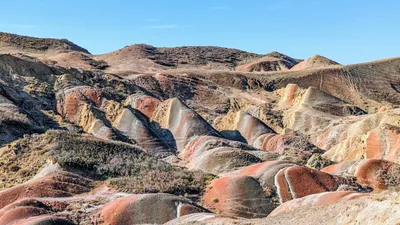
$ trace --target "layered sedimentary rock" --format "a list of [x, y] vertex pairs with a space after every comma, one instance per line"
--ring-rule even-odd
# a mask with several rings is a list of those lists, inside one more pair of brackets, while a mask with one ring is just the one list
[[163, 104], [160, 104], [153, 118], [153, 120], [160, 124], [161, 128], [167, 129], [171, 132], [176, 143], [177, 148], [179, 152], [183, 150], [186, 145], [190, 142], [191, 138], [204, 135], [215, 136], [219, 137], [220, 135], [211, 125], [206, 122], [203, 118], [177, 98], [176, 98], [165, 101]]
[[253, 145], [254, 141], [260, 136], [267, 133], [275, 133], [274, 131], [258, 119], [247, 113], [242, 111], [234, 112], [230, 111], [227, 116], [216, 122], [215, 126], [218, 130], [223, 131], [239, 131], [242, 137], [246, 140], [248, 144]]
[[[386, 159], [394, 162], [398, 162], [398, 142], [399, 138], [397, 125], [399, 120], [399, 116], [397, 111], [387, 111], [389, 112], [369, 115], [354, 123], [341, 128], [342, 132], [338, 140], [341, 141], [336, 145], [332, 146], [325, 154], [325, 156], [335, 161], [350, 160], [366, 158]], [[336, 133], [341, 132], [336, 128], [334, 128]], [[347, 128], [346, 131], [342, 129]]]
[[238, 149], [226, 147], [219, 147], [211, 150], [206, 151], [199, 156], [195, 158], [189, 163], [188, 168], [195, 170], [201, 170], [208, 173], [217, 174], [229, 172], [233, 171], [242, 167], [263, 161], [260, 158], [254, 155], [249, 152]]
[[221, 147], [227, 147], [250, 151], [254, 151], [257, 149], [256, 148], [241, 142], [228, 140], [223, 138], [210, 136], [199, 136], [192, 140], [187, 144], [185, 148], [179, 155], [182, 159], [189, 162], [193, 159], [199, 156], [203, 153], [214, 148]]
[[57, 109], [60, 114], [65, 116], [71, 122], [75, 121], [81, 102], [85, 102], [90, 103], [98, 107], [101, 105], [101, 93], [97, 90], [86, 86], [81, 87], [76, 87], [66, 90], [62, 92], [63, 97], [58, 100]]
[[398, 173], [400, 170], [400, 165], [389, 161], [377, 159], [368, 159], [364, 160], [354, 160], [346, 161], [323, 168], [322, 171], [333, 174], [345, 175], [349, 175], [357, 177], [357, 182], [364, 185], [367, 185], [375, 189], [386, 189], [391, 186], [395, 187], [400, 184], [400, 177]]
[[124, 104], [130, 106], [135, 109], [139, 110], [141, 112], [149, 118], [153, 116], [156, 109], [158, 105], [161, 101], [156, 98], [149, 96], [141, 94], [137, 94], [135, 95], [131, 95], [125, 100]]

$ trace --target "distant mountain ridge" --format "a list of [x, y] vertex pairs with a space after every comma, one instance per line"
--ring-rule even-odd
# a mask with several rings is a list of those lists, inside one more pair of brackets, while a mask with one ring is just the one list
[[123, 48], [116, 51], [96, 56], [96, 58], [106, 61], [110, 66], [110, 71], [115, 72], [127, 71], [148, 72], [150, 67], [150, 71], [162, 70], [174, 68], [189, 68], [225, 70], [233, 70], [238, 65], [247, 60], [251, 60], [263, 57], [263, 55], [257, 54], [235, 49], [211, 46], [192, 46], [160, 48], [144, 44], [135, 44]]
[[171, 47], [157, 47], [146, 44], [138, 44], [130, 45], [112, 52], [98, 55], [93, 55], [86, 49], [66, 39], [44, 38], [32, 37], [2, 32], [0, 32], [0, 53], [7, 54], [12, 54], [20, 58], [33, 57], [49, 65], [57, 65], [63, 67], [73, 67], [91, 70], [103, 70], [110, 73], [121, 74], [130, 74], [159, 72], [172, 69], [181, 69], [185, 70], [192, 69], [249, 72], [291, 71], [338, 66], [341, 64], [320, 55], [315, 55], [306, 60], [294, 58], [276, 51], [265, 54], [261, 54], [253, 53], [237, 49], [214, 46], [193, 46]]

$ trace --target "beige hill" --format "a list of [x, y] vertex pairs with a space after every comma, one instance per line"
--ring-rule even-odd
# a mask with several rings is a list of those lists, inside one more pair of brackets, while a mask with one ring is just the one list
[[334, 61], [322, 56], [318, 55], [315, 55], [299, 63], [291, 68], [292, 71], [308, 69], [325, 67], [336, 66], [340, 65], [340, 64]]

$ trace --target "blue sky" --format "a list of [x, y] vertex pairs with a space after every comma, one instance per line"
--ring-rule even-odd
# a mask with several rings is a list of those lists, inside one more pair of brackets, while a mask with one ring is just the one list
[[400, 1], [396, 0], [273, 0], [160, 0], [115, 0], [111, 1], [91, 0], [43, 0], [39, 1], [27, 0], [2, 1], [0, 9], [0, 31], [40, 37], [66, 38], [86, 48], [94, 54], [106, 53], [131, 44], [142, 43], [163, 47], [190, 45], [208, 45], [230, 47], [258, 53], [267, 53], [275, 50], [299, 58], [306, 58], [315, 54], [320, 54], [344, 64], [348, 64], [400, 56]]

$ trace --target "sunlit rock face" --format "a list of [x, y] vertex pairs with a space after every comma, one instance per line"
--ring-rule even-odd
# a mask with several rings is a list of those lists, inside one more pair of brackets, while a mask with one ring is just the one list
[[235, 112], [229, 112], [227, 116], [223, 118], [214, 125], [220, 130], [229, 131], [238, 131], [243, 138], [245, 139], [248, 144], [253, 145], [256, 139], [260, 136], [264, 134], [271, 133], [276, 133], [260, 120], [247, 113], [242, 111]]
[[144, 95], [139, 95], [141, 94], [137, 95], [131, 95], [125, 100], [124, 104], [130, 106], [135, 109], [139, 110], [141, 112], [149, 118], [151, 118], [154, 114], [154, 113], [161, 101], [156, 98], [150, 96]]
[[193, 138], [204, 135], [215, 136], [219, 137], [221, 135], [198, 114], [178, 99], [174, 98], [166, 101], [162, 104], [160, 104], [153, 118], [153, 120], [159, 124], [161, 128], [169, 130], [172, 134], [176, 144], [178, 152], [181, 152], [184, 148], [190, 141]]

